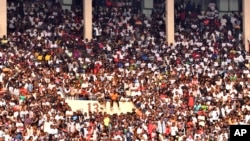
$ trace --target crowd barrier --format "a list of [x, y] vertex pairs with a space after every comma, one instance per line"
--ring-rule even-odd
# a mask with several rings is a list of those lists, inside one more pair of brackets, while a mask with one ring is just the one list
[[112, 110], [110, 106], [110, 102], [108, 102], [106, 103], [106, 107], [98, 102], [99, 101], [91, 100], [93, 101], [87, 100], [66, 100], [66, 101], [69, 105], [73, 111], [75, 111], [79, 110], [83, 112], [83, 113], [88, 112], [105, 112], [109, 114], [119, 114], [123, 113], [132, 112], [133, 109], [135, 109], [135, 107], [133, 103], [131, 102], [120, 102], [120, 107], [119, 109], [116, 103], [114, 103]]

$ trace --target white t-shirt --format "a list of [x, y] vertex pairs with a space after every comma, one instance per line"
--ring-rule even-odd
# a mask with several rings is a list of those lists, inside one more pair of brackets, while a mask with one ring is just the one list
[[51, 127], [50, 129], [51, 125], [51, 122], [45, 121], [44, 124], [44, 132], [50, 132], [50, 131]]
[[9, 141], [13, 138], [8, 134], [5, 134], [4, 137], [5, 140], [3, 141]]
[[5, 135], [3, 131], [1, 129], [0, 131], [0, 137], [3, 137]]
[[176, 126], [172, 126], [171, 129], [171, 136], [176, 136], [177, 132], [178, 132], [178, 128]]
[[219, 115], [217, 111], [212, 111], [211, 116], [212, 120], [218, 120]]
[[0, 82], [2, 83], [5, 76], [4, 72], [3, 74], [2, 72], [0, 75]]
[[48, 131], [49, 134], [57, 135], [58, 133], [58, 129], [52, 128], [51, 127]]
[[23, 126], [24, 126], [22, 122], [16, 122], [16, 126], [18, 131], [21, 132], [20, 130], [22, 130]]

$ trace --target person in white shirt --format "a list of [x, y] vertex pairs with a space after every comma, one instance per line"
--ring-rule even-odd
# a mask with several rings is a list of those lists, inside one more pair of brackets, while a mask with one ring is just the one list
[[191, 136], [190, 136], [185, 140], [188, 141], [194, 141], [193, 137]]
[[57, 130], [56, 125], [51, 125], [49, 130], [48, 131], [49, 134], [53, 135], [57, 135], [58, 133], [58, 128]]
[[4, 83], [3, 82], [5, 76], [5, 73], [2, 72], [0, 75], [0, 83]]
[[8, 133], [4, 135], [4, 141], [9, 141], [13, 138], [10, 136], [10, 133]]
[[173, 122], [171, 127], [170, 130], [170, 134], [173, 138], [174, 136], [174, 140], [175, 139], [178, 132], [178, 129], [175, 122]]
[[[0, 138], [3, 138], [5, 135], [4, 131], [1, 129], [0, 130]], [[1, 126], [1, 128], [2, 128], [2, 127]]]
[[215, 107], [209, 114], [210, 118], [210, 122], [213, 122], [218, 120], [219, 118], [219, 114], [217, 110], [216, 109]]
[[18, 118], [16, 122], [17, 131], [20, 132], [22, 132], [24, 129], [24, 125], [20, 118]]
[[29, 125], [27, 125], [26, 130], [27, 130], [27, 134], [28, 136], [32, 136], [34, 132], [33, 127], [32, 127]]
[[43, 128], [44, 132], [47, 132], [47, 134], [50, 130], [52, 123], [50, 120], [50, 117], [47, 117], [47, 122], [46, 120], [43, 124]]

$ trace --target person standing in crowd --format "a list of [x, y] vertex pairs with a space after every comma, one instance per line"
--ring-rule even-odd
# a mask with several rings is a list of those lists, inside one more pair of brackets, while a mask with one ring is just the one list
[[114, 102], [117, 103], [118, 108], [120, 108], [119, 101], [120, 96], [118, 94], [114, 88], [110, 95], [110, 101], [111, 99], [110, 104], [110, 108], [114, 108], [113, 107]]

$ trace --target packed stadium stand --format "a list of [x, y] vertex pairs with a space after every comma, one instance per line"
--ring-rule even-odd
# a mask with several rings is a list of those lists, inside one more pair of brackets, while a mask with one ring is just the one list
[[69, 7], [58, 0], [8, 0], [7, 12], [8, 20], [7, 35], [0, 38], [0, 141], [157, 141], [229, 141], [229, 125], [250, 125], [250, 119], [250, 62], [246, 59], [247, 55], [243, 42], [242, 16], [240, 11], [221, 12], [217, 2], [209, 0], [206, 5], [196, 1], [180, 0], [175, 1], [174, 31], [175, 43], [166, 41], [165, 6], [165, 0], [155, 0], [150, 13], [143, 11], [140, 0], [120, 0], [115, 1], [107, 0], [93, 0], [93, 27], [93, 39], [83, 39], [84, 30], [82, 8], [79, 1]]

